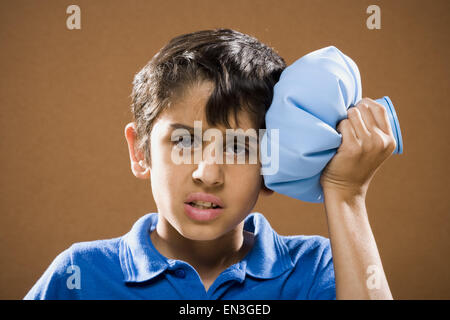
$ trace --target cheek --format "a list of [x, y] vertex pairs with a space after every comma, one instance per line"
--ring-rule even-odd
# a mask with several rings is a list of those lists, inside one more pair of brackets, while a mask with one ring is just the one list
[[165, 201], [171, 199], [176, 195], [179, 195], [181, 190], [178, 189], [181, 187], [180, 180], [185, 174], [183, 175], [186, 169], [184, 165], [177, 165], [172, 162], [169, 148], [163, 145], [155, 145], [152, 149], [152, 169], [150, 172], [150, 177], [152, 190], [155, 200], [160, 203], [171, 203], [167, 202]]
[[247, 165], [240, 168], [235, 168], [230, 172], [233, 188], [233, 198], [243, 207], [251, 207], [257, 199], [259, 192], [261, 188], [262, 181], [262, 177], [260, 174], [260, 166], [254, 165]]
[[152, 175], [156, 178], [167, 179], [176, 174], [176, 172], [180, 168], [171, 159], [172, 146], [171, 146], [170, 142], [166, 141], [162, 138], [155, 135], [155, 140], [152, 139], [151, 149], [152, 169]]

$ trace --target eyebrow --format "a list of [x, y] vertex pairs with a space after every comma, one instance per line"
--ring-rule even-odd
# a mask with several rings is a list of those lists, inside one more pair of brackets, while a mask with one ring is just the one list
[[194, 128], [180, 123], [173, 123], [169, 126], [173, 129], [185, 129], [193, 133], [194, 132]]
[[[194, 128], [184, 124], [178, 123], [171, 123], [170, 126], [173, 129], [185, 129], [189, 131], [189, 132], [193, 134], [194, 132]], [[247, 141], [252, 141], [256, 143], [257, 142], [257, 138], [248, 135], [236, 133], [235, 135], [236, 137], [240, 137], [245, 139], [244, 142], [245, 140], [247, 145], [248, 144], [246, 139], [245, 138], [247, 137], [250, 139]], [[244, 131], [246, 131], [245, 129]]]

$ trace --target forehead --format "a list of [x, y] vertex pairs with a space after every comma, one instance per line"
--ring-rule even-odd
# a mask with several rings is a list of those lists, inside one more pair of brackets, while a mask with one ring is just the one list
[[[168, 107], [160, 114], [157, 121], [154, 126], [154, 130], [158, 126], [159, 129], [170, 130], [173, 128], [172, 124], [183, 124], [187, 126], [194, 127], [194, 121], [201, 121], [204, 129], [210, 128], [206, 115], [206, 104], [214, 88], [214, 84], [211, 82], [199, 82], [187, 87], [174, 99], [170, 102]], [[229, 122], [232, 129], [242, 129], [245, 131], [252, 128], [257, 130], [248, 112], [243, 110], [238, 113], [237, 117], [239, 118], [239, 127], [237, 127], [234, 117], [230, 117]], [[225, 126], [221, 125], [215, 128], [217, 128], [223, 131], [227, 129]]]

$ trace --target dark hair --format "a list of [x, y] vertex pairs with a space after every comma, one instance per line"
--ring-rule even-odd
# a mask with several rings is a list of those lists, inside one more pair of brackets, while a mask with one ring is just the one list
[[182, 95], [185, 89], [196, 82], [207, 81], [213, 82], [215, 86], [206, 105], [206, 118], [210, 126], [223, 125], [230, 129], [229, 116], [233, 111], [236, 124], [239, 128], [238, 112], [244, 109], [248, 112], [257, 129], [265, 127], [265, 114], [272, 101], [273, 95], [273, 87], [279, 79], [281, 73], [286, 67], [285, 61], [274, 50], [251, 36], [229, 29], [216, 29], [214, 30], [204, 30], [181, 35], [174, 38], [155, 55], [140, 72], [135, 75], [133, 83], [131, 110], [133, 114], [137, 133], [136, 148], [144, 151], [145, 162], [150, 164], [150, 136], [154, 121], [163, 110], [168, 107], [170, 101]]

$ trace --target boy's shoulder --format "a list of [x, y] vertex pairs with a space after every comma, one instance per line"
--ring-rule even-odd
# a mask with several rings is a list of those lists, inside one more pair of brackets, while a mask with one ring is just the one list
[[293, 265], [291, 276], [298, 283], [303, 283], [308, 289], [306, 295], [309, 299], [317, 300], [326, 299], [336, 299], [335, 284], [335, 278], [333, 260], [330, 239], [319, 235], [297, 235], [295, 236], [280, 236], [288, 249]]
[[74, 265], [95, 263], [99, 259], [112, 259], [116, 258], [119, 252], [120, 242], [123, 236], [115, 238], [80, 242], [76, 242], [71, 245], [60, 253], [53, 261], [49, 268], [58, 273], [60, 272], [64, 272], [67, 267]]
[[114, 238], [79, 242], [74, 243], [68, 248], [58, 255], [56, 259], [51, 263], [54, 265], [53, 272], [59, 274], [63, 273], [64, 277], [67, 277], [67, 273], [70, 273], [70, 270], [78, 270], [83, 273], [83, 277], [88, 278], [93, 278], [98, 275], [107, 272], [115, 274], [120, 270], [120, 257], [121, 243], [124, 236]]
[[331, 250], [330, 240], [324, 236], [318, 235], [305, 235], [301, 234], [295, 235], [283, 235], [279, 234], [276, 230], [271, 227], [269, 222], [263, 214], [259, 212], [256, 212], [252, 214], [253, 221], [259, 221], [259, 223], [264, 225], [268, 228], [265, 228], [266, 232], [270, 232], [273, 233], [278, 242], [287, 250], [293, 261], [301, 257], [321, 256]]
[[256, 231], [255, 235], [259, 236], [256, 242], [264, 253], [263, 264], [268, 264], [273, 269], [279, 268], [286, 279], [284, 283], [286, 290], [293, 294], [289, 296], [301, 297], [311, 299], [335, 299], [335, 283], [334, 268], [332, 258], [331, 243], [329, 239], [323, 236], [317, 235], [281, 235], [271, 227], [269, 223], [261, 213], [256, 213], [246, 222], [249, 229], [254, 226]]
[[291, 274], [297, 279], [304, 281], [305, 273], [311, 274], [310, 280], [314, 278], [316, 274], [326, 274], [327, 278], [331, 281], [333, 277], [332, 272], [333, 266], [331, 244], [329, 239], [323, 236], [317, 235], [280, 235], [276, 230], [271, 227], [269, 222], [262, 213], [254, 212], [246, 221], [247, 230], [252, 231], [256, 231], [255, 235], [259, 238], [255, 243], [258, 247], [256, 251], [261, 252], [265, 261], [278, 260], [277, 263], [281, 270], [291, 270]]
[[66, 250], [68, 255], [70, 254], [73, 262], [83, 260], [81, 261], [89, 262], [93, 260], [101, 258], [104, 259], [108, 259], [115, 258], [119, 254], [120, 244], [123, 236], [113, 238], [89, 241], [78, 242], [74, 243]]
[[317, 263], [321, 260], [325, 260], [327, 261], [332, 259], [330, 240], [328, 238], [318, 235], [279, 235], [280, 238], [286, 246], [288, 250], [293, 263], [296, 265], [301, 264], [307, 260], [311, 262], [315, 261]]
[[332, 262], [331, 244], [329, 239], [319, 235], [297, 235], [293, 236], [280, 236], [283, 240], [289, 251], [289, 253], [294, 264], [300, 264], [306, 260], [314, 263], [315, 264]]
[[290, 251], [295, 252], [299, 251], [306, 252], [326, 249], [330, 244], [330, 240], [324, 236], [318, 235], [280, 235], [280, 237], [283, 241], [285, 245], [289, 248]]
[[25, 299], [76, 299], [77, 290], [73, 290], [72, 286], [77, 286], [77, 278], [83, 279], [83, 286], [87, 283], [91, 282], [102, 273], [111, 272], [120, 276], [118, 268], [120, 265], [119, 258], [120, 242], [122, 237], [92, 241], [76, 242], [58, 254], [24, 298]]

